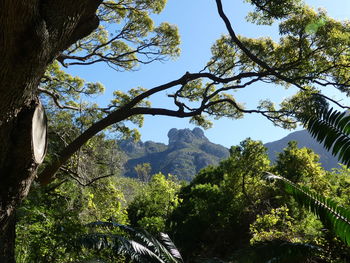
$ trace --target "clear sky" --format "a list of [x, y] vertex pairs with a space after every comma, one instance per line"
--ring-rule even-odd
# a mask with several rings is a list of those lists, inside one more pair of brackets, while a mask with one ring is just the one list
[[[157, 24], [164, 21], [169, 22], [178, 26], [182, 40], [180, 57], [174, 61], [170, 60], [163, 63], [158, 62], [143, 66], [137, 72], [116, 72], [104, 65], [89, 67], [71, 67], [70, 71], [90, 81], [99, 81], [105, 85], [106, 91], [104, 95], [96, 99], [101, 104], [108, 104], [114, 89], [127, 90], [133, 87], [140, 86], [150, 88], [178, 78], [186, 72], [197, 72], [204, 67], [210, 56], [210, 47], [222, 34], [226, 34], [226, 30], [217, 13], [214, 0], [169, 0], [165, 10], [159, 15], [153, 17]], [[257, 140], [261, 140], [265, 143], [279, 139], [287, 135], [290, 131], [275, 127], [260, 115], [246, 115], [242, 120], [233, 120], [223, 119], [214, 121], [214, 127], [204, 132], [212, 142], [229, 147], [238, 143], [248, 137]], [[271, 36], [278, 39], [276, 27], [267, 27], [252, 25], [245, 21], [245, 17], [250, 9], [249, 5], [240, 0], [223, 0], [224, 8], [231, 21], [236, 33], [249, 37]], [[167, 134], [170, 128], [188, 128], [193, 129], [195, 126], [189, 124], [187, 119], [178, 119], [167, 117], [146, 117], [144, 125], [140, 130], [143, 141], [150, 140], [167, 143]], [[264, 85], [250, 88], [238, 95], [239, 101], [245, 103], [247, 107], [255, 105], [259, 100], [268, 98], [277, 103], [292, 94], [294, 90], [285, 90], [284, 88]], [[308, 4], [316, 8], [321, 7], [327, 10], [329, 15], [338, 19], [350, 19], [350, 0], [306, 0]], [[153, 106], [163, 106], [171, 103], [163, 93], [151, 99]]]

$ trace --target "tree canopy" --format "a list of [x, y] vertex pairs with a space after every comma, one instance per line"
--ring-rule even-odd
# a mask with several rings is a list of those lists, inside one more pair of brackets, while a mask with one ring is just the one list
[[[165, 22], [155, 27], [151, 16], [160, 13], [166, 4], [165, 0], [150, 1], [146, 0], [85, 0], [77, 2], [67, 1], [16, 1], [4, 0], [0, 12], [1, 37], [0, 42], [0, 143], [2, 147], [0, 154], [0, 259], [6, 263], [13, 253], [8, 252], [13, 246], [13, 221], [15, 211], [21, 201], [25, 199], [33, 182], [37, 181], [45, 186], [66, 172], [79, 180], [84, 169], [81, 164], [88, 166], [89, 155], [106, 154], [105, 150], [98, 147], [91, 151], [92, 145], [103, 139], [103, 131], [114, 132], [122, 136], [138, 137], [138, 133], [129, 128], [129, 122], [142, 126], [144, 115], [158, 115], [190, 119], [192, 123], [206, 128], [212, 126], [208, 116], [216, 118], [226, 117], [234, 119], [241, 118], [246, 113], [258, 113], [280, 126], [291, 129], [305, 112], [313, 113], [318, 107], [333, 104], [342, 108], [348, 108], [322, 92], [322, 88], [332, 87], [349, 95], [350, 33], [349, 22], [338, 21], [327, 16], [324, 10], [315, 11], [299, 0], [277, 1], [253, 0], [247, 1], [256, 9], [247, 16], [250, 22], [258, 24], [279, 23], [279, 42], [268, 37], [253, 39], [237, 34], [225, 13], [221, 0], [216, 0], [217, 11], [228, 32], [214, 43], [210, 60], [197, 72], [187, 72], [171, 81], [152, 87], [135, 87], [126, 92], [116, 90], [109, 106], [102, 108], [85, 100], [86, 96], [95, 95], [103, 91], [102, 83], [89, 83], [78, 77], [71, 76], [63, 69], [73, 65], [87, 66], [98, 63], [104, 63], [118, 71], [134, 70], [139, 64], [147, 64], [180, 55], [180, 37], [176, 26]], [[244, 103], [236, 99], [235, 92], [257, 83], [266, 83], [287, 87], [294, 86], [299, 90], [294, 96], [285, 100], [277, 107], [272, 101], [264, 100], [255, 108], [245, 108]], [[33, 116], [42, 103], [50, 116], [48, 126], [50, 145], [48, 157], [42, 166], [35, 156], [37, 150], [33, 141], [37, 136], [46, 134], [46, 119], [42, 118], [41, 131], [33, 129]], [[163, 91], [173, 100], [173, 104], [163, 108], [151, 106], [152, 96]], [[117, 160], [110, 160], [110, 171], [100, 172], [106, 175], [115, 171]], [[92, 180], [84, 176], [86, 184]], [[114, 147], [109, 143], [111, 152]], [[98, 166], [94, 172], [99, 172]]]

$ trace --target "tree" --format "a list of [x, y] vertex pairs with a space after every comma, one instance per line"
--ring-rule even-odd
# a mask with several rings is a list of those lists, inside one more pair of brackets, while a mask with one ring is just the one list
[[[216, 167], [208, 167], [202, 170], [189, 185], [182, 188], [179, 193], [180, 204], [175, 209], [168, 221], [175, 241], [182, 250], [183, 255], [191, 259], [195, 258], [220, 257], [224, 259], [234, 259], [238, 262], [268, 262], [274, 258], [278, 258], [283, 262], [307, 262], [311, 260], [318, 262], [331, 262], [324, 259], [336, 259], [338, 255], [345, 250], [339, 246], [334, 246], [334, 236], [324, 230], [321, 222], [310, 212], [299, 208], [294, 200], [285, 196], [277, 187], [271, 188], [262, 180], [266, 171], [274, 171], [297, 180], [303, 186], [312, 187], [330, 195], [334, 192], [341, 192], [346, 191], [346, 187], [331, 183], [327, 179], [334, 177], [328, 174], [321, 168], [316, 154], [309, 149], [304, 148], [298, 149], [293, 141], [279, 156], [276, 165], [270, 166], [265, 147], [261, 143], [247, 139], [238, 146], [231, 147], [229, 159], [223, 161]], [[292, 176], [293, 171], [297, 172], [297, 176]], [[293, 254], [300, 248], [300, 253]], [[311, 253], [305, 253], [309, 248]]]
[[[326, 227], [332, 231], [337, 236], [338, 236], [343, 243], [349, 246], [350, 242], [350, 236], [349, 232], [350, 224], [350, 210], [340, 205], [333, 200], [323, 195], [316, 193], [310, 189], [302, 186], [300, 186], [283, 177], [268, 173], [267, 179], [272, 180], [278, 180], [286, 192], [291, 196], [293, 196], [299, 205], [306, 208], [318, 217]], [[345, 249], [339, 243], [335, 250], [331, 243], [335, 241], [333, 237], [327, 246], [330, 251], [326, 254], [331, 254], [330, 258], [340, 257], [336, 253]], [[340, 253], [342, 260], [348, 260], [349, 251], [348, 246], [346, 253]]]
[[209, 167], [202, 169], [188, 186], [183, 187], [179, 193], [180, 204], [175, 208], [168, 221], [176, 243], [186, 258], [225, 257], [232, 255], [233, 251], [243, 247], [249, 244], [249, 225], [254, 219], [256, 214], [266, 206], [268, 198], [271, 194], [267, 187], [262, 184], [262, 175], [270, 169], [270, 162], [267, 156], [265, 147], [259, 142], [247, 139], [238, 146], [232, 147], [230, 157], [222, 162], [216, 167]]
[[[322, 94], [317, 86], [331, 86], [347, 93], [349, 86], [349, 73], [346, 69], [349, 65], [349, 25], [331, 19], [323, 12], [317, 13], [297, 0], [280, 1], [254, 0], [248, 1], [257, 9], [250, 16], [250, 21], [267, 24], [279, 18], [281, 39], [278, 44], [269, 38], [251, 39], [237, 36], [223, 9], [221, 0], [216, 0], [219, 14], [227, 28], [229, 35], [221, 38], [213, 46], [211, 59], [201, 72], [187, 73], [177, 79], [150, 89], [131, 89], [128, 94], [117, 91], [109, 107], [104, 109], [93, 106], [84, 108], [99, 117], [71, 141], [38, 173], [38, 168], [45, 154], [46, 138], [46, 121], [39, 97], [46, 96], [54, 102], [59, 109], [80, 111], [74, 100], [81, 94], [91, 94], [101, 90], [101, 84], [85, 83], [70, 76], [58, 68], [58, 63], [65, 67], [72, 65], [87, 65], [104, 62], [119, 70], [131, 70], [139, 63], [144, 64], [179, 54], [177, 28], [166, 23], [154, 27], [148, 12], [159, 13], [165, 5], [165, 0], [150, 1], [146, 0], [124, 1], [103, 0], [63, 1], [18, 1], [2, 0], [0, 15], [1, 36], [0, 41], [0, 99], [0, 146], [0, 259], [4, 262], [13, 262], [14, 227], [14, 213], [19, 204], [27, 195], [34, 180], [38, 180], [43, 185], [50, 183], [62, 165], [95, 135], [110, 126], [120, 132], [129, 132], [124, 121], [129, 120], [142, 125], [142, 115], [160, 115], [183, 118], [188, 117], [193, 123], [208, 127], [206, 116], [238, 118], [244, 113], [259, 113], [278, 125], [289, 127], [294, 125], [293, 113], [312, 109], [315, 105], [324, 104], [328, 101], [343, 106]], [[271, 101], [263, 101], [257, 108], [247, 109], [236, 100], [232, 92], [260, 82], [266, 82], [287, 86], [293, 85], [301, 91], [294, 98], [286, 101], [276, 109]], [[173, 99], [175, 108], [151, 108], [145, 99], [157, 93], [176, 88], [169, 96]], [[108, 29], [110, 25], [117, 33], [110, 35]]]
[[135, 171], [136, 171], [138, 179], [144, 182], [149, 182], [151, 176], [150, 172], [151, 173], [152, 168], [150, 164], [151, 163], [142, 163], [144, 164], [139, 164], [134, 167]]
[[148, 231], [151, 233], [156, 234], [166, 231], [165, 227], [166, 221], [175, 208], [177, 207], [179, 200], [177, 196], [180, 186], [170, 174], [166, 180], [165, 176], [160, 173], [154, 175], [150, 181], [139, 195], [135, 196], [134, 200], [129, 204], [127, 210], [130, 222], [132, 226], [139, 227]]
[[287, 146], [282, 153], [279, 153], [278, 156], [275, 169], [282, 176], [290, 180], [295, 183], [299, 183], [302, 178], [303, 183], [308, 183], [313, 185], [313, 187], [317, 187], [317, 182], [318, 184], [325, 172], [322, 168], [319, 162], [319, 156], [312, 151], [311, 149], [304, 147], [300, 149], [297, 146], [297, 141], [290, 141]]
[[[348, 202], [347, 192], [348, 184], [346, 179], [348, 171], [345, 165], [340, 169], [338, 169], [332, 173], [328, 173], [327, 177], [328, 191], [323, 191], [322, 194], [313, 191], [302, 185], [301, 186], [294, 183], [300, 176], [300, 167], [296, 166], [296, 169], [290, 169], [290, 172], [285, 172], [288, 168], [283, 160], [288, 160], [293, 162], [293, 158], [287, 158], [295, 149], [296, 144], [292, 143], [288, 146], [286, 153], [279, 156], [283, 161], [276, 164], [278, 169], [284, 177], [278, 176], [268, 173], [267, 178], [279, 181], [286, 192], [295, 198], [300, 205], [307, 208], [315, 214], [322, 221], [325, 226], [331, 230], [349, 247], [350, 241], [350, 237], [349, 233], [350, 221], [349, 222], [350, 211], [346, 206]], [[332, 154], [336, 156], [344, 163], [349, 164], [350, 157], [349, 146], [349, 122], [350, 118], [346, 112], [341, 112], [323, 107], [310, 114], [310, 112], [301, 114], [300, 118], [307, 129], [316, 140], [323, 144], [327, 150], [332, 150]], [[310, 174], [305, 170], [303, 171], [309, 178]], [[296, 175], [292, 175], [294, 170]], [[328, 197], [331, 194], [332, 199]], [[303, 165], [307, 167], [311, 165]], [[344, 195], [346, 196], [344, 201]]]
[[[125, 201], [122, 191], [117, 189], [118, 179], [114, 177], [102, 179], [90, 186], [83, 187], [75, 181], [71, 180], [54, 188], [35, 186], [27, 198], [17, 211], [16, 244], [16, 260], [21, 263], [30, 262], [80, 262], [96, 256], [92, 251], [82, 251], [77, 244], [77, 240], [88, 232], [86, 224], [98, 220], [113, 220], [117, 221], [121, 224], [125, 224], [128, 220], [126, 210], [124, 205]], [[107, 254], [105, 258], [109, 258]]]

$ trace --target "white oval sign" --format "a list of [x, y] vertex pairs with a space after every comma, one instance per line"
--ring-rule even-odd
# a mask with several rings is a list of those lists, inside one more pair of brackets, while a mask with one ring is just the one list
[[46, 116], [45, 111], [41, 103], [36, 107], [32, 120], [32, 136], [33, 150], [34, 156], [36, 163], [40, 164], [43, 161], [46, 154], [47, 148], [47, 120]]

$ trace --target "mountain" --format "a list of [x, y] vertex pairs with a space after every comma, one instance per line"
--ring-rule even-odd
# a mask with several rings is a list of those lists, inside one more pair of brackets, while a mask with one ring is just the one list
[[[177, 129], [173, 128], [168, 133], [168, 145], [151, 141], [141, 142], [135, 142], [132, 140], [123, 140], [119, 142], [120, 149], [126, 154], [125, 170], [124, 175], [130, 177], [137, 177], [134, 167], [139, 164], [148, 163], [152, 166], [151, 174], [161, 172], [166, 175], [169, 173], [178, 176], [179, 179], [190, 181], [199, 170], [209, 165], [214, 165], [229, 156], [229, 150], [223, 146], [210, 142], [205, 136], [203, 130], [199, 128], [189, 129]], [[327, 170], [338, 167], [338, 160], [320, 144], [305, 130], [294, 132], [279, 140], [265, 144], [268, 150], [268, 155], [271, 161], [275, 161], [278, 153], [283, 151], [289, 141], [297, 141], [299, 147], [306, 147], [311, 149], [316, 153], [320, 155], [320, 161], [323, 167]]]
[[323, 148], [322, 144], [318, 143], [308, 132], [307, 130], [302, 130], [291, 133], [285, 137], [279, 140], [272, 142], [264, 144], [268, 149], [268, 155], [271, 161], [274, 161], [276, 158], [278, 153], [283, 151], [283, 150], [287, 145], [289, 141], [298, 141], [298, 148], [306, 147], [311, 149], [320, 156], [320, 161], [322, 165], [326, 170], [330, 170], [333, 168], [339, 167], [337, 158], [333, 156], [330, 152]]
[[172, 174], [178, 176], [178, 179], [190, 181], [199, 170], [207, 166], [216, 164], [221, 160], [227, 158], [229, 155], [229, 150], [223, 146], [210, 142], [205, 136], [203, 130], [199, 128], [189, 129], [177, 129], [173, 128], [168, 133], [169, 140], [168, 145], [151, 141], [141, 142], [134, 142], [131, 140], [124, 140], [119, 143], [120, 148], [125, 152], [128, 160], [125, 165], [125, 176], [133, 177], [137, 176], [134, 168], [137, 164], [150, 163], [152, 168], [151, 172], [152, 174], [160, 172], [164, 174]]

